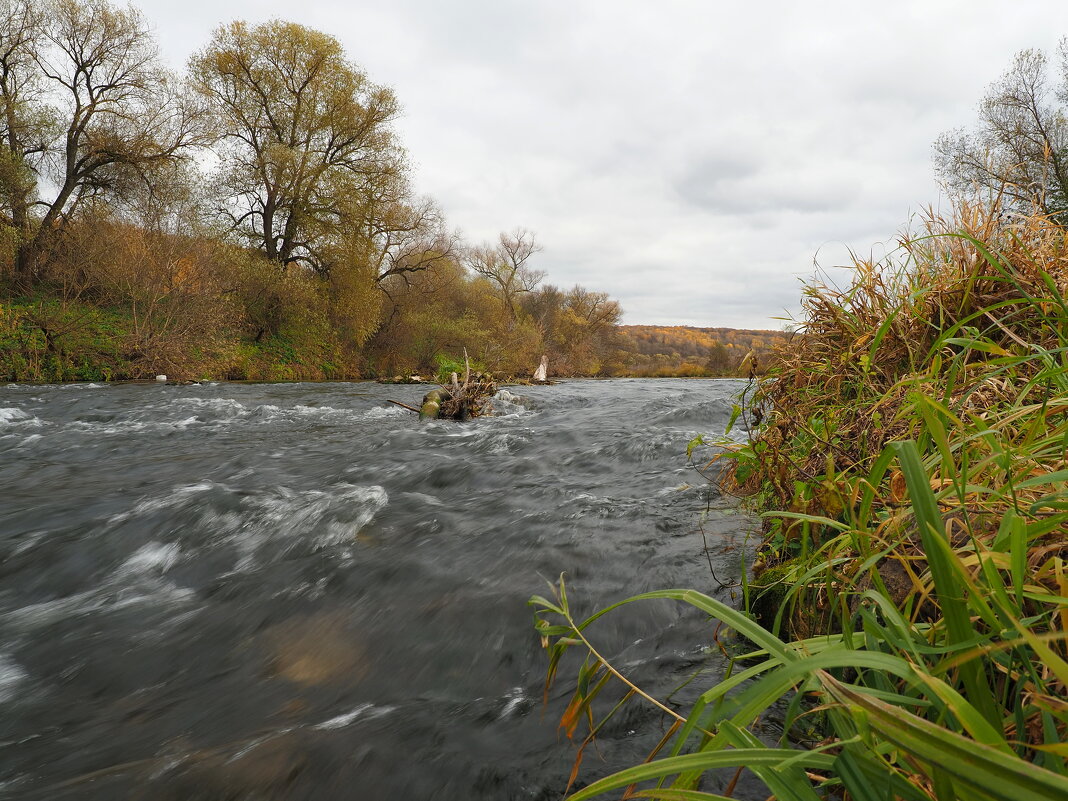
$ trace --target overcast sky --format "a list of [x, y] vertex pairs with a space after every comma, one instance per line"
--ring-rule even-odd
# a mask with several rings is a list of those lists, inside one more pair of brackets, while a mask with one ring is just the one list
[[373, 80], [394, 88], [405, 111], [397, 126], [415, 164], [416, 189], [435, 198], [470, 242], [493, 239], [499, 231], [522, 226], [535, 231], [544, 249], [535, 264], [562, 288], [578, 283], [620, 299], [627, 323], [779, 328], [777, 317], [797, 314], [800, 281], [813, 276], [815, 259], [824, 268], [846, 263], [848, 251], [882, 253], [911, 216], [940, 200], [930, 161], [932, 141], [944, 130], [973, 124], [978, 98], [1021, 48], [1053, 49], [1068, 29], [1068, 2], [985, 2], [980, 0], [755, 2], [526, 0], [306, 0], [297, 3], [272, 0], [144, 0], [136, 3], [156, 28], [164, 55], [179, 68], [222, 22], [282, 18], [332, 33]]

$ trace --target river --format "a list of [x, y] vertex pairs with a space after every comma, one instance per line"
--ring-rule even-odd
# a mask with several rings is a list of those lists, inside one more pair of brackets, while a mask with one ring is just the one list
[[[417, 405], [426, 387], [372, 384], [12, 385], [0, 388], [0, 798], [170, 801], [560, 799], [575, 749], [555, 727], [575, 670], [566, 664], [545, 708], [541, 702], [545, 663], [526, 600], [565, 571], [572, 604], [582, 613], [644, 590], [685, 586], [729, 599], [754, 525], [686, 465], [686, 444], [696, 434], [722, 434], [742, 383], [728, 380], [570, 381], [553, 386], [512, 388], [522, 402], [497, 402], [497, 415], [467, 423], [423, 422], [386, 399]], [[658, 601], [608, 616], [591, 629], [598, 646], [644, 688], [662, 696], [699, 670], [704, 674], [675, 697], [680, 701], [709, 685], [724, 667], [708, 620], [680, 605]], [[583, 764], [584, 781], [640, 760], [664, 731], [660, 713], [635, 704], [609, 726]]]

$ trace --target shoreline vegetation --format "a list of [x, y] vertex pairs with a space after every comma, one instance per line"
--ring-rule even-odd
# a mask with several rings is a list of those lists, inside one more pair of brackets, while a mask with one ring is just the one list
[[[726, 798], [743, 767], [761, 779], [775, 798], [1056, 800], [1068, 796], [1068, 423], [1068, 232], [1046, 213], [1007, 214], [998, 206], [964, 205], [952, 220], [928, 219], [926, 233], [908, 238], [882, 263], [857, 261], [852, 287], [807, 286], [803, 333], [759, 385], [747, 413], [762, 419], [748, 443], [720, 454], [721, 485], [763, 513], [763, 544], [744, 593], [748, 614], [694, 590], [670, 590], [629, 599], [580, 622], [571, 615], [562, 578], [554, 598], [536, 597], [537, 627], [550, 656], [549, 685], [568, 649], [584, 652], [574, 695], [560, 724], [571, 738], [585, 719], [589, 727], [576, 761], [617, 703], [642, 693], [596, 651], [595, 621], [604, 613], [637, 600], [667, 598], [695, 606], [736, 632], [731, 673], [682, 711], [648, 698], [664, 712], [665, 736], [648, 762], [595, 782], [568, 797], [576, 801], [640, 785], [633, 798]], [[785, 711], [782, 737], [771, 745], [761, 719]]]
[[[604, 720], [597, 695], [614, 686], [613, 704], [642, 693], [596, 652], [596, 635], [586, 631], [602, 614], [638, 599], [667, 598], [691, 604], [735, 631], [733, 671], [683, 710], [664, 706], [665, 737], [646, 763], [595, 782], [568, 797], [575, 801], [630, 787], [634, 798], [691, 799], [728, 797], [738, 770], [749, 768], [777, 799], [1060, 799], [1068, 794], [1068, 450], [1068, 230], [1045, 213], [1007, 214], [999, 205], [963, 205], [953, 220], [930, 218], [924, 235], [909, 237], [883, 263], [857, 262], [851, 287], [807, 286], [803, 333], [758, 386], [748, 413], [762, 420], [748, 443], [720, 454], [721, 485], [764, 514], [763, 540], [751, 580], [742, 587], [748, 614], [694, 590], [676, 590], [630, 598], [579, 623], [570, 612], [562, 578], [554, 598], [536, 597], [537, 626], [550, 657], [549, 686], [570, 647], [584, 652], [576, 691], [560, 723], [570, 738], [588, 721], [577, 760]], [[783, 736], [772, 745], [760, 720], [784, 709]], [[697, 789], [726, 788], [719, 796]]]
[[[855, 259], [849, 288], [815, 284], [803, 288], [803, 316], [791, 346], [735, 410], [750, 431], [746, 444], [723, 442], [709, 460], [722, 490], [739, 496], [762, 520], [762, 542], [751, 575], [739, 587], [742, 610], [695, 589], [671, 589], [628, 598], [581, 620], [573, 616], [562, 576], [548, 597], [534, 596], [535, 627], [548, 654], [546, 698], [564, 664], [578, 677], [559, 726], [578, 747], [567, 798], [580, 801], [615, 791], [624, 798], [729, 799], [744, 770], [761, 781], [773, 799], [1054, 801], [1068, 797], [1068, 361], [1068, 42], [1061, 42], [1059, 80], [1050, 82], [1044, 53], [1024, 50], [982, 99], [976, 130], [945, 133], [935, 144], [935, 165], [956, 209], [947, 219], [928, 212], [919, 233], [902, 234], [899, 247], [880, 262]], [[671, 702], [648, 696], [597, 648], [597, 620], [629, 604], [655, 598], [687, 604], [710, 616], [710, 645], [731, 659], [726, 677], [703, 681], [699, 672]], [[579, 768], [597, 733], [629, 700], [658, 708], [664, 737], [643, 763], [581, 786]]]
[[[549, 357], [550, 376], [558, 378], [693, 378], [746, 377], [754, 364], [761, 373], [775, 362], [775, 348], [791, 336], [781, 331], [670, 326], [610, 325], [597, 335], [606, 348], [597, 356], [576, 357], [575, 350], [554, 343], [555, 335], [549, 327], [535, 323], [533, 345], [516, 354], [499, 341], [492, 316], [480, 322], [482, 332], [460, 338], [430, 336], [417, 346], [403, 349], [385, 333], [373, 333], [361, 347], [343, 343], [335, 332], [302, 319], [293, 319], [284, 330], [256, 341], [239, 309], [214, 328], [195, 321], [167, 320], [146, 346], [136, 303], [119, 301], [105, 307], [89, 299], [64, 297], [62, 291], [39, 285], [32, 297], [16, 293], [0, 274], [0, 381], [26, 383], [150, 381], [159, 373], [179, 381], [311, 381], [408, 380], [415, 376], [431, 382], [443, 381], [462, 364], [462, 352], [471, 342], [476, 353], [472, 363], [503, 381], [530, 379], [541, 355]], [[443, 321], [447, 329], [473, 322], [470, 317]], [[571, 339], [567, 343], [578, 348], [582, 341]]]

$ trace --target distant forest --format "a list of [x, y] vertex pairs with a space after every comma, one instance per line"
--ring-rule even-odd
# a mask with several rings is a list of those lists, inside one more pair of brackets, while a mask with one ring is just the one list
[[477, 368], [508, 375], [528, 375], [545, 353], [554, 375], [719, 375], [737, 370], [748, 350], [766, 351], [776, 333], [619, 326], [620, 304], [601, 291], [553, 286], [536, 264], [541, 247], [534, 233], [519, 226], [486, 243], [465, 242], [433, 200], [413, 192], [409, 158], [393, 127], [400, 105], [392, 90], [373, 82], [330, 35], [285, 21], [221, 26], [178, 76], [163, 67], [149, 21], [135, 9], [97, 0], [0, 0], [0, 379], [21, 381], [104, 380], [151, 377], [304, 380], [435, 374], [456, 364], [465, 348]]
[[621, 325], [619, 329], [625, 365], [619, 372], [626, 375], [659, 377], [676, 376], [709, 376], [744, 375], [750, 372], [763, 373], [775, 362], [776, 349], [787, 342], [791, 335], [782, 331], [675, 326]]

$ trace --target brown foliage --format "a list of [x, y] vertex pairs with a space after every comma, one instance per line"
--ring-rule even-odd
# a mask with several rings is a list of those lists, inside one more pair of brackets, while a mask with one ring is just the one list
[[624, 349], [623, 364], [620, 371], [627, 374], [659, 377], [727, 375], [742, 373], [748, 374], [751, 365], [755, 363], [758, 373], [764, 372], [775, 362], [777, 350], [790, 340], [791, 335], [780, 331], [678, 326], [620, 325]]
[[122, 308], [128, 312], [129, 327], [124, 336], [124, 355], [144, 377], [160, 373], [184, 377], [198, 377], [213, 371], [229, 330], [234, 311], [228, 292], [226, 262], [231, 256], [226, 245], [208, 239], [165, 234], [112, 219], [104, 218], [71, 226], [57, 251], [51, 271], [53, 282], [62, 282], [68, 294], [92, 298], [101, 306]]
[[[902, 413], [916, 396], [932, 397], [961, 414], [981, 415], [1001, 405], [1024, 402], [1021, 392], [1045, 392], [1044, 387], [1027, 387], [1027, 378], [1043, 366], [1041, 359], [1023, 360], [1013, 367], [1012, 381], [986, 368], [988, 358], [1025, 356], [1037, 348], [1057, 351], [1061, 334], [1045, 316], [1058, 311], [1049, 300], [1036, 303], [1030, 300], [1068, 292], [1068, 249], [1064, 229], [1046, 214], [1010, 218], [984, 205], [964, 205], [952, 220], [930, 214], [925, 235], [901, 239], [901, 259], [885, 263], [858, 261], [853, 285], [845, 291], [821, 285], [806, 288], [803, 301], [805, 324], [790, 348], [781, 352], [779, 369], [761, 385], [755, 403], [762, 408], [767, 424], [760, 437], [763, 467], [733, 489], [748, 492], [764, 479], [785, 509], [802, 502], [804, 513], [837, 516], [842, 500], [834, 489], [803, 502], [795, 497], [795, 477], [818, 483], [831, 464], [838, 471], [864, 472], [888, 442], [914, 436], [921, 422], [917, 413]], [[962, 351], [968, 354], [947, 395], [943, 365]], [[975, 348], [950, 342], [953, 338], [981, 343]]]

